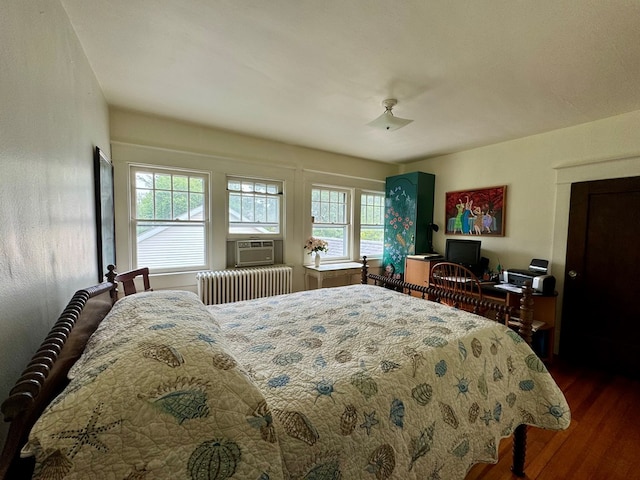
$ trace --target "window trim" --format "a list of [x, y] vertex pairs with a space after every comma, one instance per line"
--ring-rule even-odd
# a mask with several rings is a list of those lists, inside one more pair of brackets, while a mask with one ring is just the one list
[[[384, 201], [386, 195], [384, 191], [378, 191], [370, 189], [356, 189], [357, 195], [359, 199], [358, 212], [358, 224], [357, 229], [359, 233], [358, 238], [358, 257], [361, 258], [362, 254], [361, 240], [362, 232], [362, 195], [376, 195], [382, 197], [381, 215], [382, 213], [382, 222], [380, 226], [383, 232], [383, 236], [382, 245], [383, 251], [378, 255], [367, 256], [368, 259], [382, 259], [384, 250], [384, 219], [385, 205]], [[369, 226], [373, 224], [365, 224]]]
[[[187, 273], [209, 269], [210, 264], [211, 234], [211, 219], [210, 215], [211, 193], [211, 173], [206, 171], [177, 167], [171, 167], [147, 164], [137, 164], [131, 163], [129, 167], [129, 216], [128, 220], [129, 250], [131, 268], [143, 267], [148, 265], [138, 265], [138, 254], [137, 227], [140, 222], [152, 222], [170, 224], [181, 224], [202, 225], [204, 237], [204, 263], [200, 265], [193, 265], [163, 268], [151, 267], [152, 274], [166, 274]], [[136, 205], [137, 195], [136, 176], [137, 172], [168, 174], [176, 176], [184, 176], [201, 177], [203, 181], [203, 193], [204, 197], [203, 204], [202, 221], [192, 220], [148, 219], [139, 219], [135, 217], [137, 209]]]
[[[233, 174], [225, 174], [225, 232], [227, 240], [257, 239], [276, 240], [284, 238], [285, 222], [284, 216], [285, 208], [285, 181], [276, 179]], [[230, 224], [229, 211], [230, 197], [229, 180], [244, 181], [248, 181], [256, 183], [263, 182], [269, 184], [276, 184], [279, 188], [278, 194], [270, 194], [273, 198], [278, 198], [279, 232], [275, 233], [264, 232], [258, 233], [234, 233], [230, 232]]]
[[[355, 189], [337, 185], [332, 185], [317, 183], [311, 183], [309, 193], [309, 205], [311, 210], [309, 213], [311, 220], [311, 226], [310, 230], [312, 235], [315, 226], [320, 225], [330, 228], [333, 226], [343, 226], [345, 230], [347, 246], [344, 250], [345, 254], [341, 256], [337, 256], [325, 257], [327, 262], [342, 262], [352, 260], [356, 246], [356, 240], [354, 237], [354, 223], [355, 217], [354, 213]], [[313, 203], [313, 190], [317, 189], [322, 190], [337, 191], [346, 194], [345, 223], [322, 223], [316, 222], [312, 215]], [[310, 263], [312, 259], [308, 259], [306, 263]]]
[[[378, 195], [383, 199], [385, 198], [384, 182], [371, 182], [367, 185], [356, 182], [356, 185], [346, 185], [341, 182], [326, 178], [317, 178], [307, 180], [305, 188], [306, 193], [305, 198], [307, 217], [304, 240], [313, 234], [315, 224], [312, 218], [312, 191], [315, 189], [331, 189], [349, 192], [350, 198], [350, 205], [348, 209], [351, 221], [350, 226], [348, 231], [350, 246], [345, 257], [323, 257], [323, 263], [360, 262], [362, 257], [360, 240], [361, 230], [361, 209], [362, 195], [367, 193]], [[375, 263], [382, 259], [383, 252], [379, 255], [367, 255], [367, 258]], [[304, 254], [303, 265], [310, 265], [313, 261], [313, 256]]]

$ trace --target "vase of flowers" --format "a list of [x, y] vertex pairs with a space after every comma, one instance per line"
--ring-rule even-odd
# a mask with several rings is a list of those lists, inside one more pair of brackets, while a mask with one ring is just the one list
[[319, 267], [321, 259], [320, 252], [328, 252], [328, 242], [319, 238], [311, 237], [305, 242], [304, 248], [309, 255], [316, 254], [314, 259], [316, 267]]

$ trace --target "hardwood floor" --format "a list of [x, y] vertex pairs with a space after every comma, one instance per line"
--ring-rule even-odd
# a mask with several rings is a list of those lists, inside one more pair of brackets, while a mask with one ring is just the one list
[[[533, 428], [528, 428], [527, 455], [525, 466], [526, 479], [533, 480], [569, 479], [584, 480], [640, 480], [640, 382], [610, 373], [572, 366], [556, 361], [549, 370], [564, 393], [571, 410], [572, 420], [570, 427], [566, 431], [556, 432]], [[505, 439], [500, 444], [499, 463], [495, 465], [480, 464], [473, 467], [465, 480], [509, 480], [517, 478], [510, 472], [512, 439]]]

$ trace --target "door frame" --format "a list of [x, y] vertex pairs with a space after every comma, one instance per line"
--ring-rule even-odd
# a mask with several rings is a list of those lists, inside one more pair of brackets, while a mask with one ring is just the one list
[[569, 213], [571, 192], [571, 183], [640, 176], [640, 153], [636, 155], [605, 159], [587, 160], [578, 165], [575, 160], [555, 167], [556, 173], [556, 203], [551, 254], [551, 274], [556, 277], [556, 288], [559, 293], [556, 312], [556, 329], [554, 353], [558, 354], [562, 324], [562, 313], [566, 255], [568, 236]]

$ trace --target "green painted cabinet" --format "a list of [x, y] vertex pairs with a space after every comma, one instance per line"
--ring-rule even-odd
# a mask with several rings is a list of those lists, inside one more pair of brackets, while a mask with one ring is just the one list
[[397, 278], [404, 279], [405, 259], [407, 255], [426, 253], [430, 251], [432, 236], [431, 224], [433, 223], [434, 203], [435, 175], [422, 172], [414, 172], [386, 178], [385, 197], [385, 217], [383, 265], [385, 274]]

